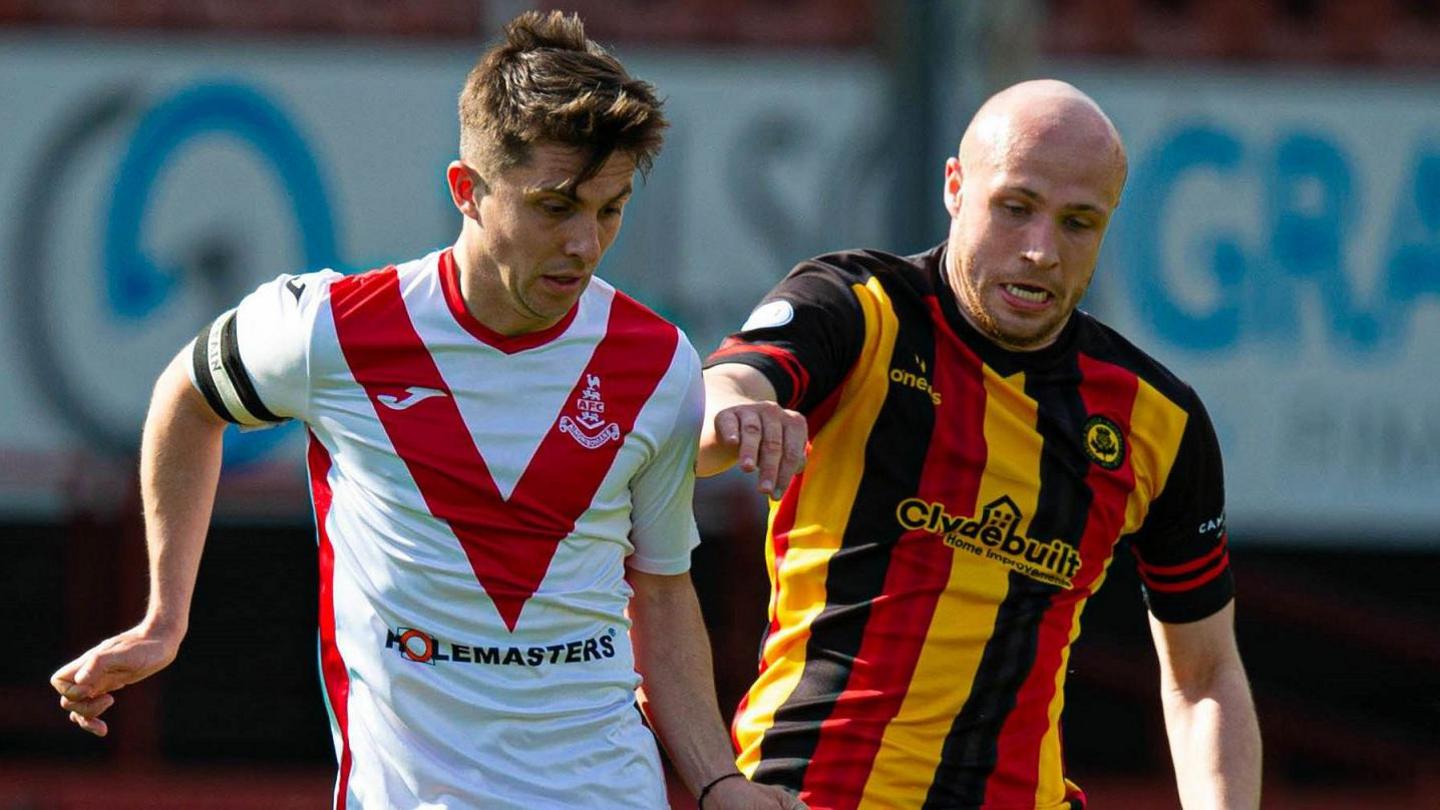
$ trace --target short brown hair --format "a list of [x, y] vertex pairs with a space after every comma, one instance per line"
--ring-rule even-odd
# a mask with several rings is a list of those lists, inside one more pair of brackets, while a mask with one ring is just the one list
[[504, 28], [504, 40], [485, 53], [470, 72], [459, 98], [460, 157], [473, 163], [483, 177], [527, 161], [533, 144], [548, 141], [589, 151], [589, 160], [570, 185], [577, 185], [594, 175], [616, 149], [631, 156], [642, 173], [647, 172], [661, 149], [666, 121], [652, 84], [631, 78], [623, 66], [600, 46], [586, 38], [579, 16], [528, 11], [515, 18]]

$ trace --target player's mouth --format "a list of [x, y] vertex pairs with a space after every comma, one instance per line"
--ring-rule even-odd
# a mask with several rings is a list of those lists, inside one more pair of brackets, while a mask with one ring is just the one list
[[1054, 295], [1043, 288], [1023, 284], [1011, 283], [1000, 284], [1000, 289], [1003, 298], [1010, 306], [1023, 310], [1040, 310], [1049, 306], [1054, 299]]
[[541, 277], [546, 286], [557, 292], [573, 292], [583, 287], [585, 276], [546, 274]]

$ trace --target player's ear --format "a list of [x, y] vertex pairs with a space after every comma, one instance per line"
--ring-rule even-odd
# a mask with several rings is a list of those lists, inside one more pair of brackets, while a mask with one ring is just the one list
[[447, 186], [454, 204], [461, 214], [478, 222], [480, 217], [478, 200], [485, 192], [485, 186], [483, 181], [475, 170], [461, 161], [455, 160], [448, 165], [446, 171]]
[[958, 216], [961, 200], [960, 192], [962, 177], [961, 168], [957, 157], [951, 157], [946, 160], [944, 177], [943, 196], [944, 205], [952, 218]]

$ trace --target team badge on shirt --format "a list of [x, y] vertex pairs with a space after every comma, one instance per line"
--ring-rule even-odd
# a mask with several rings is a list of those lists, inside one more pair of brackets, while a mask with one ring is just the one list
[[586, 386], [575, 403], [576, 414], [573, 418], [569, 415], [563, 415], [559, 421], [558, 428], [572, 437], [585, 448], [593, 450], [612, 440], [620, 440], [620, 429], [615, 422], [607, 422], [604, 416], [605, 405], [600, 393], [601, 378], [594, 374], [586, 374]]
[[793, 319], [795, 312], [792, 304], [784, 300], [776, 300], [761, 305], [752, 312], [740, 329], [742, 333], [760, 329], [773, 328], [787, 324]]
[[1124, 461], [1126, 450], [1125, 440], [1122, 431], [1116, 423], [1105, 417], [1096, 415], [1087, 420], [1083, 429], [1083, 444], [1086, 455], [1096, 464], [1107, 470], [1116, 470]]

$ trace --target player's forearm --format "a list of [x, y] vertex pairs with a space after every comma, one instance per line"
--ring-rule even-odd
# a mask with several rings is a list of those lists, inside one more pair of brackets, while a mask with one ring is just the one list
[[662, 577], [632, 574], [631, 581], [637, 590], [631, 609], [634, 625], [631, 632], [637, 667], [644, 679], [646, 713], [677, 772], [693, 794], [716, 777], [735, 771], [734, 753], [717, 704], [709, 642], [696, 596], [688, 576]]
[[1169, 740], [1182, 804], [1186, 809], [1211, 808], [1247, 810], [1258, 807], [1261, 790], [1261, 741], [1254, 707], [1245, 673], [1237, 657], [1215, 672], [1206, 684], [1183, 687], [1168, 679], [1162, 682], [1162, 696]]
[[698, 476], [707, 477], [725, 471], [737, 462], [738, 444], [723, 441], [717, 432], [715, 416], [721, 411], [734, 406], [767, 401], [773, 402], [777, 398], [773, 387], [757, 369], [732, 363], [713, 367], [704, 371], [705, 399], [705, 415], [702, 425], [696, 471]]
[[168, 366], [156, 384], [143, 434], [140, 471], [149, 559], [150, 599], [142, 627], [178, 644], [188, 625], [189, 608], [211, 514], [221, 463], [221, 445], [225, 423], [212, 413], [186, 377], [183, 354]]

